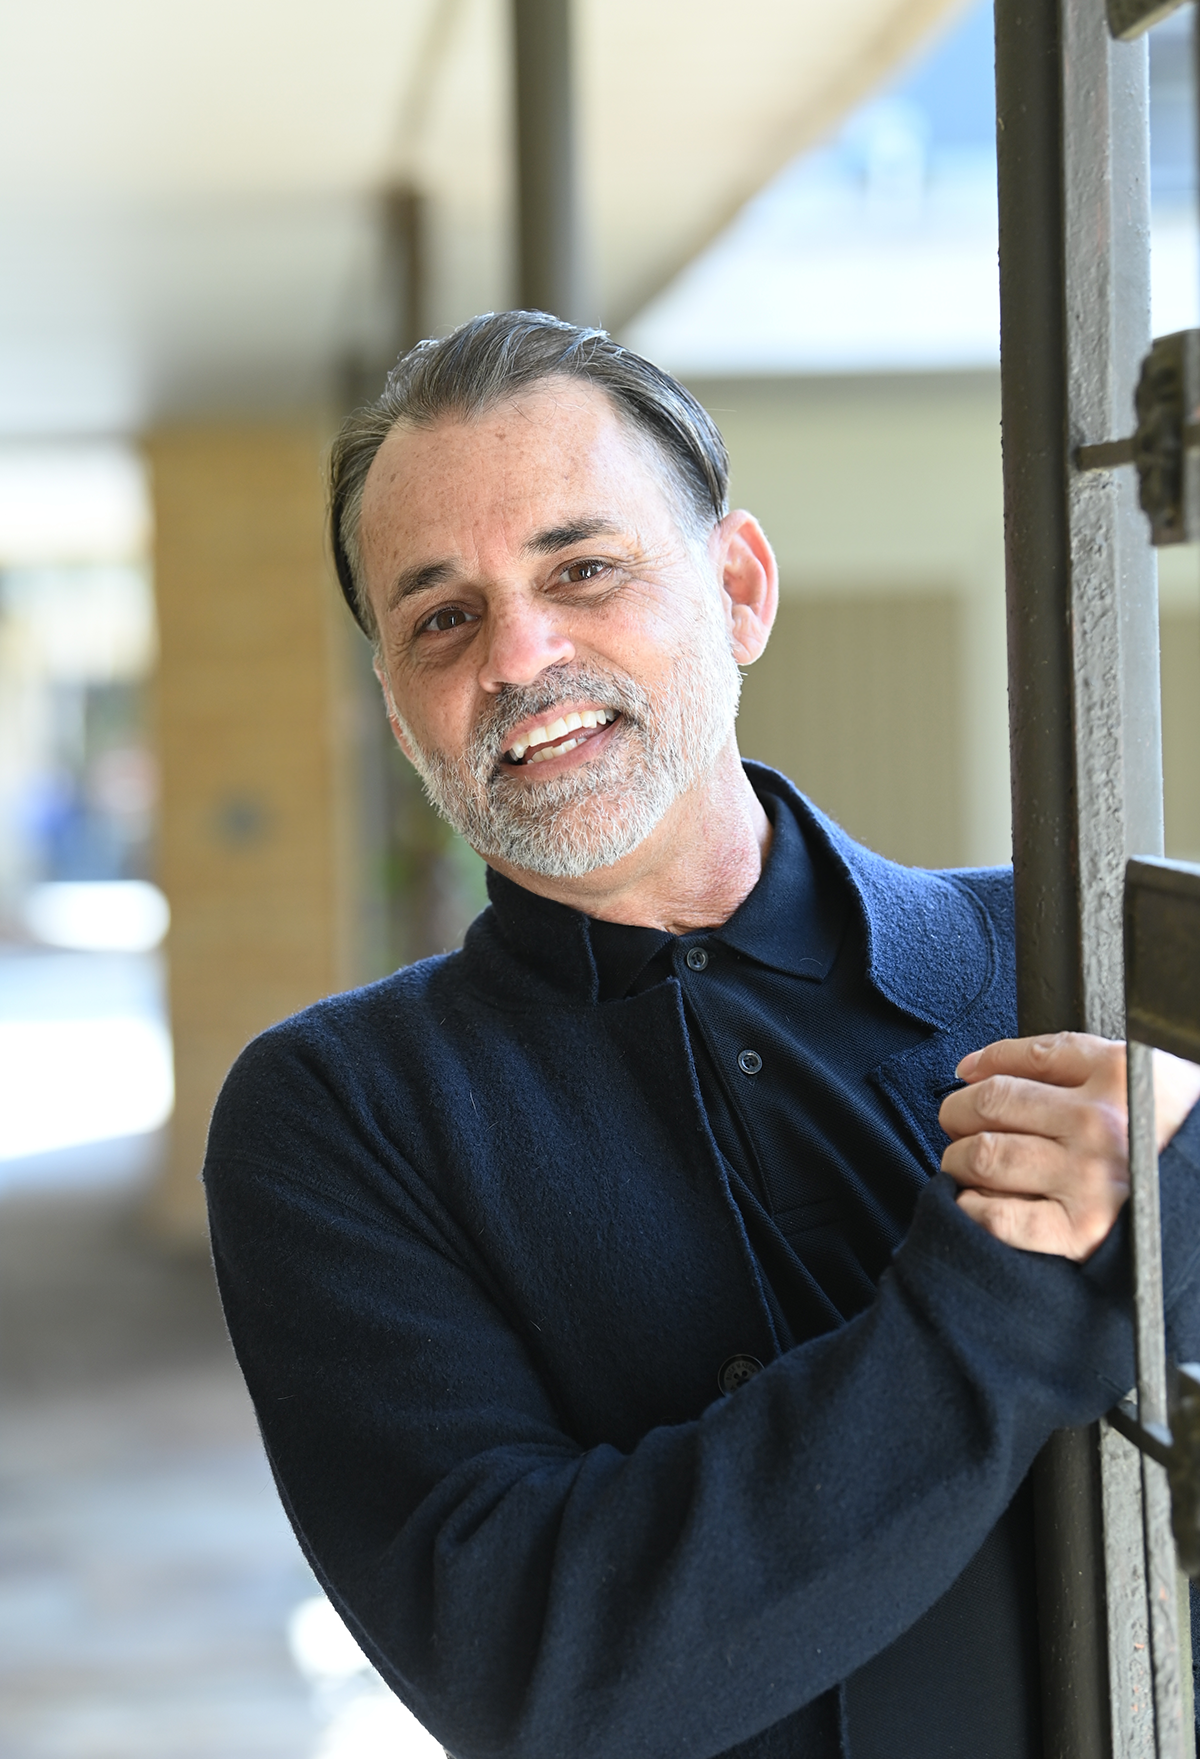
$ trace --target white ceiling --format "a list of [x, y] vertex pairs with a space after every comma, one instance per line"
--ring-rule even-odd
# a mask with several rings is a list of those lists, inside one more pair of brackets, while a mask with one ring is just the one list
[[[204, 7], [160, 0], [0, 0], [0, 435], [134, 432], [162, 419], [311, 407], [328, 394], [333, 367], [351, 350], [376, 350], [388, 326], [379, 285], [377, 196], [388, 182], [411, 179], [427, 194], [430, 229], [428, 320], [435, 329], [512, 298], [507, 0], [208, 0]], [[577, 53], [585, 213], [592, 244], [596, 314], [619, 325], [665, 284], [773, 172], [834, 122], [949, 9], [945, 0], [740, 0], [577, 0]]]

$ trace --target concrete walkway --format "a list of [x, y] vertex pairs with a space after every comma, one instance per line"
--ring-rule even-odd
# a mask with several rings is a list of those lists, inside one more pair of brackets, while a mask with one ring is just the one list
[[12, 1196], [0, 1203], [0, 1751], [6, 1759], [308, 1759], [322, 1745], [322, 1728], [286, 1645], [286, 1619], [316, 1588], [277, 1503], [239, 1374], [228, 1350], [208, 1266], [165, 1258], [138, 1237], [135, 1193], [120, 1190]]

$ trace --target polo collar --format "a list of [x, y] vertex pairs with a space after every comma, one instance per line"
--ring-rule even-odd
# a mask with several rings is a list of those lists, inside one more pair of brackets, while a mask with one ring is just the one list
[[765, 792], [760, 796], [772, 825], [772, 840], [762, 875], [746, 899], [725, 923], [698, 928], [678, 937], [663, 929], [588, 918], [589, 940], [598, 971], [601, 999], [625, 997], [650, 963], [658, 961], [659, 975], [665, 974], [661, 961], [664, 951], [677, 945], [686, 948], [716, 941], [733, 949], [741, 958], [785, 974], [818, 981], [826, 977], [838, 950], [847, 915], [847, 888], [843, 877], [830, 869], [820, 881], [793, 811], [773, 794]]
[[[858, 845], [799, 793], [785, 777], [763, 765], [747, 761], [743, 767], [760, 798], [775, 803], [775, 839], [763, 877], [727, 923], [712, 931], [748, 957], [798, 975], [821, 976], [830, 967], [837, 917], [813, 911], [807, 886], [845, 898], [858, 910], [865, 934], [869, 979], [886, 998], [928, 1025], [945, 1026], [975, 1000], [995, 969], [996, 955], [988, 917], [966, 877], [901, 867]], [[535, 1005], [535, 992], [545, 983], [579, 1005], [597, 1002], [599, 987], [586, 916], [566, 905], [538, 896], [489, 868], [487, 882], [492, 907], [468, 934], [467, 955], [491, 990], [502, 987], [511, 1003]], [[490, 956], [489, 945], [496, 934], [512, 957], [500, 971]], [[812, 859], [795, 861], [799, 850]], [[834, 885], [823, 883], [828, 869]], [[777, 851], [790, 859], [774, 861]]]
[[848, 892], [843, 875], [827, 861], [815, 862], [791, 801], [783, 798], [773, 786], [775, 774], [755, 765], [760, 773], [750, 777], [774, 827], [771, 847], [761, 877], [741, 905], [724, 924], [697, 934], [720, 940], [740, 954], [768, 968], [795, 976], [821, 980], [828, 975], [840, 944], [848, 913]]

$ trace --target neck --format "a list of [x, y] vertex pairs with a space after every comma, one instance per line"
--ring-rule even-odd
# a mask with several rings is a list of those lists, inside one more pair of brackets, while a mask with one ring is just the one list
[[735, 742], [732, 736], [707, 778], [675, 802], [651, 834], [622, 861], [575, 879], [549, 879], [493, 858], [491, 865], [523, 888], [603, 920], [665, 929], [674, 934], [720, 925], [731, 916], [759, 880], [770, 847], [771, 825], [741, 766]]

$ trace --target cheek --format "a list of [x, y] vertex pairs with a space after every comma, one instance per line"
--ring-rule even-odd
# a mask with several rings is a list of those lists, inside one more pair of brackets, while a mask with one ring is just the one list
[[464, 750], [473, 728], [475, 715], [475, 690], [472, 681], [457, 682], [445, 674], [433, 679], [405, 679], [394, 685], [394, 698], [398, 711], [420, 745], [453, 757]]
[[641, 681], [651, 682], [655, 676], [669, 669], [678, 655], [695, 649], [699, 620], [694, 607], [677, 606], [648, 591], [622, 598], [620, 605], [613, 608], [600, 626], [577, 637], [577, 648], [582, 655], [589, 645], [598, 659], [603, 660]]

